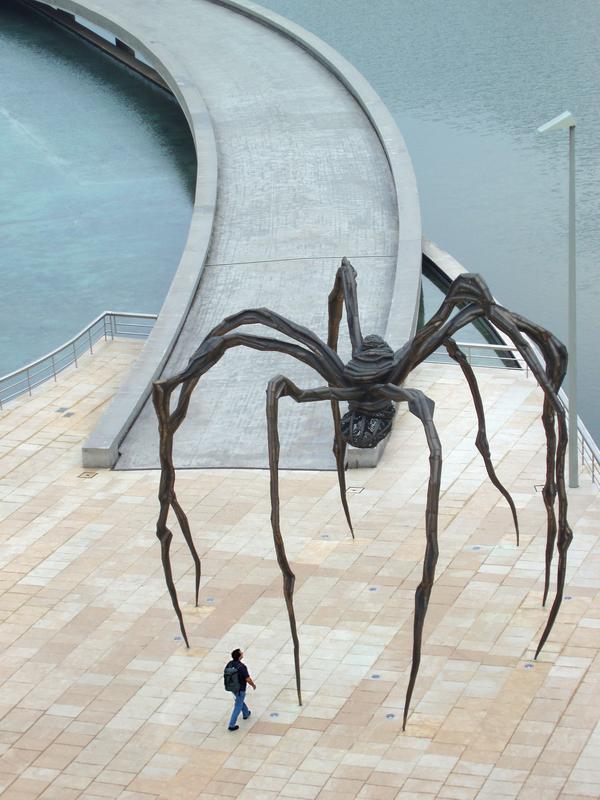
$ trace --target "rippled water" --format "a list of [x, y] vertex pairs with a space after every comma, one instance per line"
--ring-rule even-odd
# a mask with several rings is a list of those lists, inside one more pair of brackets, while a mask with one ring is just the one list
[[155, 312], [160, 308], [185, 243], [191, 214], [195, 176], [195, 151], [183, 114], [172, 97], [72, 34], [9, 1], [0, 3], [0, 270], [2, 289], [0, 296], [0, 376], [60, 345], [104, 309]]
[[600, 174], [600, 4], [595, 0], [501, 0], [368, 0], [265, 0], [264, 4], [295, 21], [330, 43], [363, 73], [390, 108], [406, 140], [415, 167], [421, 200], [424, 234], [458, 259], [468, 270], [482, 273], [498, 300], [566, 338], [568, 133], [536, 134], [537, 127], [568, 108], [577, 118], [578, 308], [580, 416], [600, 441], [600, 349], [597, 342], [600, 329], [598, 190]]
[[[386, 102], [404, 134], [415, 166], [421, 199], [424, 233], [473, 271], [482, 272], [498, 300], [566, 337], [567, 209], [567, 133], [537, 134], [536, 127], [567, 108], [577, 116], [580, 414], [600, 439], [598, 324], [598, 178], [600, 174], [598, 77], [600, 57], [600, 5], [594, 0], [504, 0], [501, 4], [478, 0], [321, 0], [267, 0], [266, 4], [323, 37], [361, 70]], [[0, 162], [4, 184], [0, 198], [0, 266], [3, 290], [0, 299], [0, 375], [62, 342], [106, 307], [152, 311], [159, 309], [185, 241], [192, 201], [195, 166], [193, 146], [182, 114], [170, 97], [80, 40], [7, 1], [0, 5]]]

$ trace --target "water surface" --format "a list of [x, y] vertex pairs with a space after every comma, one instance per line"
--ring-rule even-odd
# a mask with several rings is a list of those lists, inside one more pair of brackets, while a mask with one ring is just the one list
[[600, 440], [600, 349], [597, 344], [600, 314], [598, 196], [600, 172], [600, 4], [595, 0], [502, 0], [369, 0], [265, 0], [265, 5], [295, 21], [330, 43], [364, 74], [388, 106], [403, 133], [415, 167], [421, 202], [424, 234], [460, 261], [466, 269], [483, 274], [499, 301], [551, 329], [566, 340], [568, 157], [567, 132], [536, 134], [537, 127], [568, 108], [577, 118], [578, 246], [578, 336], [580, 416]]
[[0, 4], [0, 170], [2, 177], [0, 196], [0, 376], [62, 344], [104, 309], [155, 312], [159, 310], [183, 250], [191, 215], [195, 177], [195, 153], [187, 123], [176, 101], [167, 93], [76, 36], [9, 0]]

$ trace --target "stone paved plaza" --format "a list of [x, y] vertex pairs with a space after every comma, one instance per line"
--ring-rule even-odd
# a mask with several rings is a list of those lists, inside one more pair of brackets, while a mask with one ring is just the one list
[[[80, 467], [81, 445], [139, 350], [139, 344], [115, 342], [26, 398], [0, 412], [1, 594], [0, 790], [6, 800], [55, 799], [185, 800], [223, 798], [371, 799], [590, 798], [600, 796], [600, 572], [600, 496], [584, 472], [581, 488], [570, 492], [570, 519], [576, 534], [570, 552], [566, 596], [554, 630], [538, 662], [531, 661], [547, 612], [541, 608], [545, 514], [540, 492], [545, 462], [540, 393], [531, 377], [501, 370], [479, 370], [494, 460], [519, 509], [523, 536], [517, 550], [508, 507], [489, 482], [474, 446], [475, 416], [459, 369], [426, 364], [410, 380], [437, 400], [436, 419], [444, 448], [439, 565], [426, 624], [423, 658], [406, 732], [401, 733], [401, 716], [410, 661], [413, 596], [421, 571], [428, 458], [420, 422], [403, 410], [379, 468], [347, 473], [357, 540], [352, 541], [343, 521], [334, 472], [283, 472], [281, 478], [283, 531], [297, 581], [296, 608], [299, 621], [305, 706], [297, 707], [288, 623], [271, 539], [268, 472], [205, 469], [178, 473], [179, 498], [189, 515], [203, 563], [200, 606], [194, 609], [191, 558], [177, 534], [172, 547], [175, 573], [192, 647], [184, 648], [165, 586], [155, 534], [157, 471], [89, 472]], [[258, 691], [248, 693], [253, 716], [233, 734], [226, 729], [231, 703], [222, 686], [222, 670], [231, 649], [242, 646]]]

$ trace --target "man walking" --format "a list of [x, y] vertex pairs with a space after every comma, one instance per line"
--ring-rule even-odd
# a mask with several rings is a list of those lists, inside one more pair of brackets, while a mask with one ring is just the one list
[[229, 723], [228, 730], [235, 731], [239, 729], [239, 725], [235, 724], [241, 711], [244, 719], [248, 719], [252, 713], [245, 703], [246, 688], [248, 683], [256, 691], [256, 685], [250, 676], [247, 668], [242, 662], [244, 654], [241, 649], [235, 649], [231, 654], [232, 661], [228, 663], [225, 669], [226, 674], [229, 668], [236, 667], [239, 688], [237, 691], [230, 689], [234, 695], [235, 699], [233, 709]]

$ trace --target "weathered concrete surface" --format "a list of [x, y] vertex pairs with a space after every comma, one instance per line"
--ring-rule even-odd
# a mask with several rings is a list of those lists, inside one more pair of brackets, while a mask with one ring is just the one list
[[[169, 2], [143, 4], [113, 0], [90, 0], [85, 5], [119, 26], [120, 39], [129, 31], [151, 51], [159, 50], [161, 63], [168, 66], [170, 53], [175, 49], [182, 92], [192, 80], [205, 102], [214, 129], [218, 162], [218, 194], [210, 247], [204, 260], [201, 247], [186, 282], [189, 288], [202, 275], [190, 312], [163, 374], [172, 374], [182, 368], [209, 328], [223, 317], [246, 307], [269, 306], [326, 336], [326, 301], [340, 257], [347, 255], [357, 267], [364, 331], [383, 333], [402, 316], [401, 337], [408, 337], [413, 319], [418, 281], [418, 258], [406, 259], [406, 297], [392, 320], [388, 320], [397, 274], [400, 230], [397, 192], [385, 151], [363, 108], [378, 101], [375, 94], [360, 105], [328, 69], [288, 38], [224, 6], [198, 0], [180, 0], [176, 6]], [[283, 357], [241, 351], [227, 354], [223, 362], [201, 381], [176, 441], [175, 458], [179, 466], [236, 466], [263, 467], [267, 465], [263, 391], [270, 376], [282, 371], [304, 386], [321, 383], [319, 376]], [[329, 408], [310, 406], [287, 408], [287, 401], [281, 411], [282, 467], [332, 468]], [[154, 412], [147, 402], [121, 446], [120, 469], [157, 467], [157, 432]], [[406, 208], [410, 237], [419, 211], [414, 191], [414, 209]], [[164, 358], [167, 344], [156, 339], [148, 345]], [[195, 251], [183, 255], [194, 262]], [[409, 168], [406, 180], [415, 180]]]

